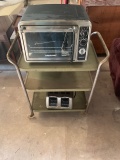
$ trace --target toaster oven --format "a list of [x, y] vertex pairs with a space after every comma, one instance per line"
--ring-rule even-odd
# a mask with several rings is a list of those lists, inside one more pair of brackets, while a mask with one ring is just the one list
[[24, 56], [25, 61], [34, 63], [35, 62], [83, 62], [87, 60], [89, 44], [90, 37], [91, 31], [91, 23], [87, 14], [83, 6], [75, 5], [71, 5], [51, 4], [48, 4], [44, 5], [36, 5], [28, 6], [18, 25], [18, 30], [20, 35], [20, 39]]

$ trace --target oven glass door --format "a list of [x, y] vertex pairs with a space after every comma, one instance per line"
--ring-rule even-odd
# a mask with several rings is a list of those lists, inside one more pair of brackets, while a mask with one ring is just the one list
[[43, 32], [37, 31], [27, 31], [24, 33], [24, 37], [26, 44], [25, 48], [27, 55], [28, 62], [29, 61], [33, 62], [38, 61], [72, 61], [73, 56], [74, 52], [74, 32], [72, 28], [63, 30], [41, 31]]

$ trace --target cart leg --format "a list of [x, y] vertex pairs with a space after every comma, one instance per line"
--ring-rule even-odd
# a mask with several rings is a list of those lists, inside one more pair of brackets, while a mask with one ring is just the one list
[[30, 102], [28, 94], [25, 88], [23, 79], [20, 71], [18, 67], [16, 66], [17, 73], [21, 84], [25, 95], [29, 106], [30, 112], [30, 116], [28, 117], [33, 118], [34, 117], [34, 113]]
[[94, 79], [92, 88], [89, 96], [87, 105], [86, 112], [88, 112], [88, 109], [92, 98], [93, 94], [96, 84], [100, 70], [101, 65], [99, 65]]
[[88, 111], [89, 105], [91, 101], [91, 100], [95, 87], [97, 81], [101, 66], [108, 60], [110, 53], [109, 55], [109, 51], [100, 33], [98, 32], [94, 32], [91, 34], [91, 36], [96, 35], [97, 35], [99, 39], [101, 42], [103, 48], [104, 48], [106, 55], [106, 57], [99, 63], [98, 68], [96, 72], [95, 78], [94, 79], [92, 88], [89, 96], [87, 105], [86, 112]]

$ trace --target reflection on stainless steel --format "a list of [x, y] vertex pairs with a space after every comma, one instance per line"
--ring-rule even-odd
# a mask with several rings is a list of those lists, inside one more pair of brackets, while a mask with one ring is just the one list
[[62, 44], [61, 50], [64, 50], [66, 48], [65, 45], [68, 44], [67, 37], [67, 31], [64, 36], [64, 40]]
[[[68, 44], [67, 37], [67, 31], [64, 36], [64, 40], [62, 44], [61, 50], [65, 50], [65, 48], [68, 48], [64, 45]], [[72, 29], [72, 30], [74, 29], [70, 28], [68, 30]], [[71, 47], [73, 45], [72, 43]]]

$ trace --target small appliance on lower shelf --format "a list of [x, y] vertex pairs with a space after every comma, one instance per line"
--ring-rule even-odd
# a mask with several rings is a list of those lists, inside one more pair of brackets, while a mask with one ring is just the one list
[[48, 92], [46, 98], [46, 107], [49, 109], [72, 109], [73, 100], [74, 96], [74, 92]]

